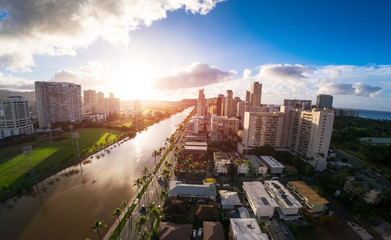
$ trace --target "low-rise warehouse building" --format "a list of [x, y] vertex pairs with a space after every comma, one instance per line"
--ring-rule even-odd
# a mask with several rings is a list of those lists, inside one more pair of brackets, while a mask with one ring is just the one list
[[194, 184], [185, 184], [180, 181], [172, 181], [168, 192], [168, 197], [172, 199], [174, 198], [181, 199], [185, 199], [190, 201], [205, 200], [211, 200], [215, 201], [217, 196], [215, 184], [214, 183]]
[[273, 198], [269, 195], [264, 186], [261, 182], [243, 182], [243, 189], [252, 210], [254, 214], [258, 217], [272, 217], [274, 213], [274, 209], [279, 206], [278, 205]]

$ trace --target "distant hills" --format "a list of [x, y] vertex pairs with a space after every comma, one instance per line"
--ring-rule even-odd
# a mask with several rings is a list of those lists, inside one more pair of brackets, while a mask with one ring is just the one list
[[14, 91], [4, 90], [0, 90], [0, 104], [10, 96], [21, 96], [26, 100], [29, 102], [35, 102], [36, 100], [35, 95], [35, 91], [27, 92]]

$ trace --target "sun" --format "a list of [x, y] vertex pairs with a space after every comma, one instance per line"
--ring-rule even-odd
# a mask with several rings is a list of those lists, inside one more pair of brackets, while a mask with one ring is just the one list
[[125, 100], [138, 99], [150, 99], [152, 96], [152, 92], [151, 85], [154, 78], [153, 71], [150, 67], [141, 63], [135, 63], [131, 64], [123, 64], [117, 67], [115, 75], [116, 79], [116, 86], [109, 86], [115, 88], [120, 98]]

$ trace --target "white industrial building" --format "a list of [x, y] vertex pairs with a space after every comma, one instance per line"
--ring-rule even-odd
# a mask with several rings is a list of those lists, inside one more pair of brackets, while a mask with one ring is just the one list
[[237, 192], [233, 192], [226, 190], [221, 190], [217, 191], [219, 192], [221, 199], [221, 203], [222, 209], [235, 209], [235, 207], [237, 207], [242, 206], [242, 205], [238, 196]]
[[278, 205], [273, 198], [269, 195], [264, 186], [261, 182], [256, 181], [254, 182], [243, 182], [243, 189], [246, 196], [253, 212], [257, 217], [272, 217], [274, 213], [274, 209], [279, 206]]
[[229, 239], [238, 240], [268, 240], [268, 238], [266, 234], [262, 232], [260, 228], [256, 219], [254, 218], [231, 218], [230, 221], [230, 226]]
[[279, 162], [271, 156], [260, 156], [261, 160], [267, 165], [269, 169], [271, 174], [282, 174], [283, 171], [285, 167]]
[[210, 200], [216, 201], [216, 196], [217, 196], [215, 184], [214, 183], [192, 184], [184, 184], [183, 182], [179, 181], [172, 181], [168, 192], [168, 196], [169, 198], [173, 198], [186, 199], [192, 201], [201, 199]]
[[255, 169], [256, 175], [265, 175], [267, 172], [268, 167], [265, 164], [262, 160], [255, 155], [245, 155], [245, 158], [249, 160], [251, 164]]
[[278, 205], [277, 211], [280, 217], [280, 219], [289, 220], [296, 220], [300, 218], [299, 212], [302, 207], [302, 206], [292, 195], [279, 181], [265, 181], [264, 184], [266, 189], [270, 195], [274, 198]]

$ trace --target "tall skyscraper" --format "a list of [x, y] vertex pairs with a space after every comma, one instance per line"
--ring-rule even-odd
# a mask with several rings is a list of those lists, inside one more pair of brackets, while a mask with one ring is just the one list
[[224, 114], [224, 96], [223, 94], [219, 94], [217, 100], [217, 116], [223, 116]]
[[251, 97], [250, 91], [246, 91], [245, 96], [245, 103], [248, 104], [250, 103], [250, 95]]
[[323, 108], [329, 109], [333, 109], [332, 104], [333, 106], [333, 97], [334, 96], [330, 95], [321, 94], [317, 96], [316, 107], [318, 109], [325, 109]]
[[261, 105], [262, 86], [262, 84], [259, 84], [259, 82], [253, 82], [251, 86], [250, 99], [250, 106], [255, 107], [260, 107]]
[[311, 106], [312, 102], [311, 100], [307, 100], [291, 99], [284, 99], [284, 106], [293, 106], [291, 107], [296, 108], [304, 110], [311, 110]]
[[73, 83], [61, 82], [52, 82], [36, 81], [35, 86], [36, 101], [39, 125], [40, 128], [44, 128], [48, 127], [50, 123], [61, 121], [81, 122], [83, 118], [82, 109], [81, 90], [81, 86]]
[[141, 100], [135, 99], [134, 102], [134, 110], [136, 114], [139, 113], [141, 113]]
[[197, 103], [197, 115], [200, 116], [204, 116], [206, 113], [206, 105], [205, 100], [204, 89], [200, 89], [199, 91], [199, 95]]
[[5, 137], [17, 135], [22, 134], [30, 134], [34, 133], [33, 125], [31, 120], [29, 116], [28, 107], [28, 102], [23, 99], [23, 97], [17, 96], [10, 96], [7, 100], [3, 102], [4, 114], [4, 119], [0, 119], [0, 139]]
[[226, 91], [225, 100], [225, 108], [224, 115], [230, 117], [234, 116], [233, 115], [233, 94], [232, 90], [228, 90]]

